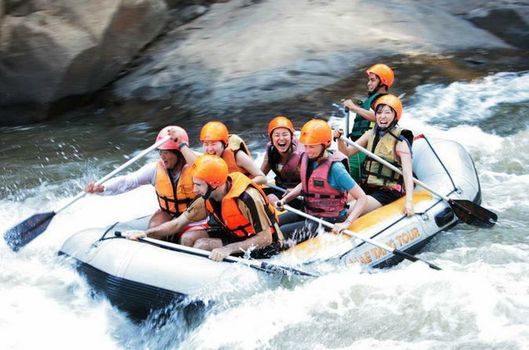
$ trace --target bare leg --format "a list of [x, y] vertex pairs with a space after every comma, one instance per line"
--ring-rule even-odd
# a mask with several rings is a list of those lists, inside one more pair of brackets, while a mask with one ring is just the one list
[[201, 238], [197, 240], [196, 239], [194, 246], [192, 247], [196, 248], [210, 251], [216, 248], [219, 248], [223, 246], [222, 240], [217, 238]]
[[279, 198], [273, 193], [271, 193], [267, 195], [268, 200], [273, 204], [277, 202], [278, 200], [279, 202]]
[[165, 212], [160, 209], [158, 209], [152, 216], [149, 222], [149, 226], [148, 227], [150, 228], [158, 226], [163, 223], [170, 221], [172, 218], [172, 216]]
[[196, 241], [202, 239], [207, 239], [210, 237], [209, 236], [205, 230], [201, 228], [197, 228], [195, 229], [191, 229], [182, 234], [181, 239], [181, 244], [185, 246], [193, 247], [194, 246]]
[[364, 211], [364, 214], [372, 211], [382, 206], [380, 202], [379, 202], [374, 198], [372, 196], [368, 195], [367, 198], [367, 203], [366, 207]]
[[[367, 197], [367, 204], [363, 211], [360, 215], [361, 216], [382, 206], [378, 201], [369, 195]], [[350, 214], [357, 200], [353, 200], [348, 203], [349, 204], [349, 208], [347, 214]]]

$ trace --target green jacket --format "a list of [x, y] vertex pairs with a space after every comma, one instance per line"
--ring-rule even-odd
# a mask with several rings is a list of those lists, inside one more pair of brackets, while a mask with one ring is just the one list
[[[353, 127], [349, 135], [349, 136], [354, 142], [368, 130], [372, 128], [372, 122], [364, 118], [364, 117], [357, 113], [353, 121]], [[366, 110], [370, 110], [373, 104], [377, 98], [381, 96], [386, 95], [386, 93], [381, 93], [377, 92], [370, 96], [364, 101], [362, 103], [361, 108]]]

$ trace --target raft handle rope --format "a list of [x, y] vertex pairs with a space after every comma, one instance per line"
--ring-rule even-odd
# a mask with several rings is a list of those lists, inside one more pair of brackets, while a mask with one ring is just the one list
[[[419, 211], [414, 214], [422, 217], [424, 221], [425, 221], [429, 220], [429, 216], [427, 214], [430, 210], [443, 201], [444, 200], [440, 199], [420, 213]], [[403, 215], [398, 219], [376, 233], [370, 238], [375, 238], [393, 226], [407, 217], [407, 215]], [[357, 248], [367, 243], [367, 242], [363, 241], [351, 249], [339, 256], [339, 259], [341, 259], [352, 251], [352, 250]], [[453, 193], [453, 190], [452, 192], [449, 193]]]
[[[423, 134], [422, 136], [427, 143], [429, 147], [432, 151], [436, 158], [439, 162], [443, 168], [450, 180], [454, 189], [454, 191], [458, 193], [458, 195], [461, 191], [461, 190], [457, 188], [450, 173], [444, 164], [435, 150], [429, 141], [427, 137]], [[452, 192], [449, 195], [448, 193], [449, 196]]]
[[[370, 238], [363, 237], [359, 235], [352, 231], [346, 229], [340, 232], [344, 234], [351, 237], [357, 238], [377, 247], [387, 251], [387, 252], [411, 261], [413, 262], [420, 261], [424, 262], [431, 268], [437, 270], [441, 270], [441, 268], [436, 265], [425, 260], [417, 257], [404, 251], [391, 247], [386, 244], [376, 241]], [[299, 215], [316, 222], [320, 223], [320, 224], [329, 228], [333, 228], [334, 224], [317, 217], [307, 214], [290, 206], [286, 204], [284, 206], [286, 210], [293, 212]]]
[[[239, 263], [266, 273], [279, 273], [286, 276], [295, 275], [307, 277], [319, 277], [319, 275], [317, 274], [301, 270], [288, 266], [284, 266], [259, 260], [239, 258], [234, 256], [226, 256], [223, 261], [231, 263]], [[146, 237], [147, 238], [139, 238], [138, 241], [164, 249], [173, 251], [182, 252], [192, 255], [208, 258], [210, 253], [209, 251], [185, 246], [178, 244], [158, 240]], [[115, 238], [120, 238], [127, 239], [125, 235], [120, 231], [114, 231]]]
[[105, 237], [109, 231], [113, 229], [119, 222], [118, 220], [117, 222], [116, 222], [108, 227], [104, 232], [100, 238], [93, 243], [92, 244], [91, 246], [93, 247], [97, 247], [98, 246], [100, 242], [110, 239], [114, 239], [119, 237]]

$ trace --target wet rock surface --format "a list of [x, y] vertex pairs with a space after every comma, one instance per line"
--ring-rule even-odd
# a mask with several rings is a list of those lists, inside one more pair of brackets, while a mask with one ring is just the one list
[[48, 109], [51, 103], [66, 97], [93, 93], [112, 81], [137, 53], [158, 34], [163, 27], [167, 14], [165, 5], [162, 0], [120, 1], [107, 0], [93, 1], [7, 1], [6, 12], [0, 23], [0, 122], [6, 124], [19, 124], [46, 119], [48, 115]]
[[[397, 75], [396, 89], [409, 91], [414, 84], [432, 79], [442, 81], [471, 78], [511, 68], [519, 70], [527, 69], [528, 4], [518, 1], [499, 1], [492, 3], [485, 1], [388, 1], [381, 4], [368, 1], [335, 0], [329, 1], [234, 0], [228, 1], [167, 1], [167, 9], [153, 13], [149, 22], [158, 22], [164, 33], [156, 38], [134, 59], [128, 54], [128, 66], [124, 57], [110, 73], [106, 63], [93, 59], [102, 53], [96, 51], [72, 64], [68, 61], [59, 63], [58, 76], [48, 75], [49, 84], [40, 83], [25, 89], [19, 78], [39, 77], [36, 66], [18, 64], [17, 77], [7, 80], [10, 89], [1, 90], [0, 103], [2, 114], [9, 110], [23, 122], [56, 116], [82, 103], [87, 103], [91, 109], [110, 111], [121, 120], [148, 120], [155, 124], [169, 116], [195, 119], [228, 118], [234, 123], [249, 113], [264, 115], [290, 109], [293, 104], [301, 108], [297, 113], [321, 113], [328, 104], [327, 95], [342, 95], [347, 91], [365, 91], [363, 70], [374, 62], [382, 61], [395, 68]], [[14, 62], [13, 55], [0, 55], [0, 75], [10, 71], [6, 68]], [[21, 112], [51, 104], [46, 115], [27, 113], [20, 119]], [[122, 37], [113, 37], [115, 42], [127, 46], [127, 41]], [[122, 78], [98, 92], [101, 87], [118, 76]], [[4, 35], [7, 14], [2, 22], [0, 33]], [[68, 75], [72, 68], [75, 73], [82, 71], [85, 75]], [[71, 99], [71, 95], [83, 95], [83, 100]], [[96, 91], [95, 99], [87, 95]], [[441, 67], [430, 67], [442, 61]], [[1, 115], [0, 124], [7, 119]]]

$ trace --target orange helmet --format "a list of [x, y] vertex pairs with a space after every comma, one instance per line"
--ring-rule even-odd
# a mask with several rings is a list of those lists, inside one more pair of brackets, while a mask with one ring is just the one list
[[384, 64], [375, 64], [365, 71], [368, 75], [372, 73], [378, 76], [382, 84], [387, 86], [388, 88], [391, 87], [394, 81], [394, 73], [392, 69], [388, 66]]
[[[158, 134], [155, 142], [157, 142], [169, 135], [167, 131], [171, 128], [176, 128], [180, 133], [179, 142], [185, 142], [189, 144], [189, 139], [187, 134], [185, 130], [182, 128], [178, 126], [167, 126], [162, 129]], [[158, 147], [159, 150], [179, 150], [179, 144], [171, 140], [169, 140], [163, 144]]]
[[326, 148], [330, 146], [332, 141], [332, 129], [326, 121], [319, 119], [313, 119], [308, 122], [302, 127], [301, 131], [300, 142], [305, 145], [311, 145], [322, 144]]
[[292, 123], [289, 119], [284, 116], [276, 116], [269, 122], [268, 127], [268, 134], [270, 138], [273, 131], [277, 128], [284, 128], [288, 129], [291, 133], [293, 136], [294, 132], [294, 128]]
[[225, 124], [221, 122], [217, 121], [213, 121], [205, 124], [202, 128], [200, 134], [200, 142], [211, 141], [221, 141], [225, 143], [223, 144], [228, 144], [228, 130]]
[[226, 182], [228, 174], [228, 167], [225, 161], [221, 158], [217, 156], [204, 154], [198, 157], [193, 164], [192, 169], [192, 176], [202, 180], [212, 187], [216, 188]]
[[388, 95], [384, 95], [378, 98], [375, 103], [374, 110], [376, 111], [378, 106], [381, 105], [387, 105], [389, 106], [395, 111], [396, 115], [396, 121], [400, 120], [401, 114], [402, 116], [403, 107], [402, 103], [399, 98], [393, 95], [389, 94]]

